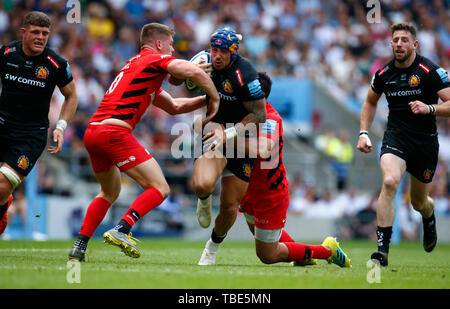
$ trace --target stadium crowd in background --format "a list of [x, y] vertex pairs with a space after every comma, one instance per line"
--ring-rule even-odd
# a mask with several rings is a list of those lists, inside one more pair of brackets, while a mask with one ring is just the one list
[[[308, 78], [329, 89], [332, 96], [343, 102], [353, 101], [360, 108], [370, 86], [369, 82], [374, 73], [393, 56], [388, 43], [391, 38], [390, 25], [402, 21], [411, 22], [418, 28], [419, 54], [424, 55], [450, 72], [450, 2], [445, 0], [397, 0], [393, 1], [381, 0], [380, 22], [370, 23], [366, 19], [369, 8], [365, 7], [364, 1], [352, 0], [209, 0], [127, 0], [81, 1], [81, 23], [67, 23], [67, 1], [45, 0], [5, 0], [0, 3], [0, 45], [20, 38], [19, 30], [24, 15], [31, 10], [40, 10], [52, 17], [53, 25], [49, 46], [70, 61], [71, 69], [78, 92], [78, 111], [65, 133], [65, 146], [62, 152], [72, 157], [77, 154], [81, 165], [89, 165], [82, 141], [88, 120], [98, 106], [108, 86], [127, 59], [137, 54], [139, 30], [145, 23], [156, 22], [168, 25], [176, 31], [175, 40], [176, 57], [188, 59], [209, 44], [209, 36], [215, 29], [228, 25], [244, 35], [239, 54], [250, 59], [257, 70], [264, 71], [271, 76], [287, 75], [299, 78]], [[169, 134], [173, 124], [177, 122], [192, 124], [192, 115], [170, 116], [157, 108], [151, 108], [136, 128], [135, 133], [139, 141], [156, 155], [170, 158], [170, 145], [177, 136]], [[292, 212], [311, 213], [320, 213], [321, 207], [335, 207], [330, 205], [355, 194], [363, 201], [359, 209], [363, 209], [369, 205], [370, 197], [355, 193], [355, 189], [347, 187], [341, 192], [314, 193], [314, 181], [302, 180], [309, 184], [292, 190]], [[442, 118], [438, 120], [440, 158], [431, 193], [436, 202], [436, 214], [449, 214], [449, 172], [447, 167], [450, 162], [450, 119]], [[191, 179], [187, 176], [192, 169], [192, 161], [181, 162], [167, 159], [162, 168], [169, 174], [168, 182], [173, 181], [183, 188], [181, 193], [192, 193]], [[162, 86], [175, 96], [185, 96], [183, 87], [172, 87], [168, 83]], [[50, 117], [51, 127], [57, 120], [59, 110], [52, 107]], [[56, 93], [51, 105], [61, 106], [63, 99], [62, 95]], [[384, 114], [387, 110], [386, 101], [380, 101], [379, 112]], [[386, 120], [384, 115], [375, 121]], [[341, 211], [327, 211], [328, 215]], [[342, 128], [336, 124], [336, 133]]]

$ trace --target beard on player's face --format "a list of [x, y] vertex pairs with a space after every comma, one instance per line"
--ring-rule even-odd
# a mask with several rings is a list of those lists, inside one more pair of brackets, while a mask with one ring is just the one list
[[394, 56], [396, 61], [401, 63], [404, 62], [410, 58], [412, 54], [413, 50], [414, 49], [405, 49], [403, 50], [399, 49], [395, 49], [393, 52]]

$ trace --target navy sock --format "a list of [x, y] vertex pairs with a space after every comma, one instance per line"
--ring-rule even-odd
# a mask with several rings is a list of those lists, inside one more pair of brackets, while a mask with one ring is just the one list
[[222, 236], [217, 235], [214, 229], [213, 228], [211, 236], [211, 240], [215, 243], [219, 244], [220, 243], [224, 240], [227, 235], [228, 234], [226, 234]]
[[391, 238], [392, 232], [392, 226], [388, 227], [382, 227], [378, 226], [376, 231], [378, 239], [378, 251], [381, 251], [387, 253], [389, 252], [389, 246]]
[[119, 225], [116, 225], [115, 229], [122, 233], [129, 234], [129, 233], [131, 229], [131, 225], [126, 221], [122, 219], [121, 219], [118, 224]]

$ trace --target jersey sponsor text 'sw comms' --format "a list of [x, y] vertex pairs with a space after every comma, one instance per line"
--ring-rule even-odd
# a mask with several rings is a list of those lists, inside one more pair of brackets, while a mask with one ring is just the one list
[[48, 47], [44, 49], [43, 53], [37, 56], [28, 56], [22, 51], [22, 41], [16, 41], [3, 45], [0, 49], [0, 76], [2, 84], [2, 90], [0, 98], [0, 120], [2, 124], [24, 128], [48, 128], [49, 124], [48, 116], [51, 98], [56, 86], [62, 88], [73, 80], [68, 62]]

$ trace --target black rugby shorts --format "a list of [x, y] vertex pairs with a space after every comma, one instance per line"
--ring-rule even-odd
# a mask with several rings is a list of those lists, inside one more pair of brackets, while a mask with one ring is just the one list
[[439, 145], [437, 135], [429, 136], [419, 135], [406, 133], [395, 130], [388, 129], [384, 134], [381, 150], [380, 157], [386, 153], [391, 153], [401, 158], [406, 161], [407, 171], [408, 172], [420, 181], [424, 183], [430, 183], [432, 180], [434, 175], [438, 160]]
[[47, 139], [47, 129], [39, 130], [23, 130], [8, 128], [5, 126], [0, 125], [0, 162], [6, 163], [21, 175], [26, 176], [30, 173], [36, 162], [46, 147]]

